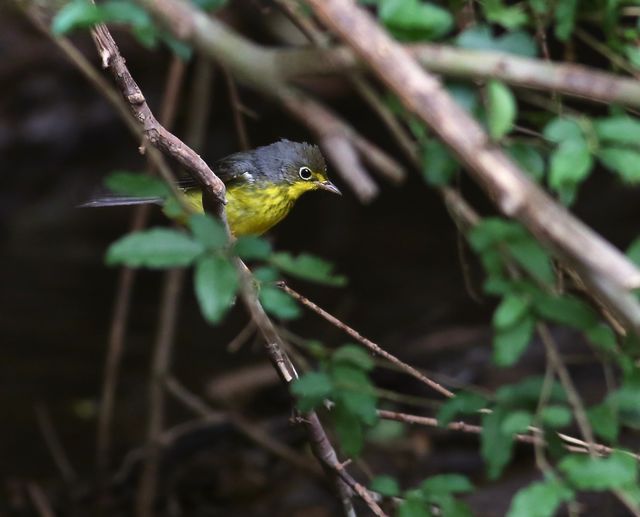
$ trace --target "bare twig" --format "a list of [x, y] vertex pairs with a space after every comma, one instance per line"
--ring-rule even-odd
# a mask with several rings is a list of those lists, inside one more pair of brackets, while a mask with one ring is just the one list
[[55, 429], [51, 420], [49, 413], [43, 405], [38, 404], [35, 408], [36, 417], [41, 433], [49, 451], [64, 481], [68, 486], [72, 486], [77, 480], [77, 474], [74, 469]]
[[295, 299], [330, 323], [343, 331], [363, 345], [375, 354], [384, 358], [395, 365], [401, 370], [407, 373], [441, 394], [449, 398], [455, 395], [440, 384], [427, 377], [415, 368], [399, 359], [385, 350], [375, 343], [363, 336], [358, 332], [305, 297], [281, 281], [277, 285]]
[[45, 493], [38, 483], [32, 481], [27, 483], [27, 491], [32, 503], [36, 510], [39, 517], [56, 517], [50, 502]]

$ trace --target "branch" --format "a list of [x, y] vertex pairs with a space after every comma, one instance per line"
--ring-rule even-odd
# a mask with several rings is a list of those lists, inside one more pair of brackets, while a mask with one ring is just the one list
[[[506, 215], [522, 222], [540, 242], [550, 249], [562, 260], [568, 263], [583, 274], [596, 274], [622, 295], [629, 289], [640, 286], [640, 271], [621, 253], [555, 202], [492, 143], [480, 125], [461, 108], [444, 90], [438, 80], [424, 71], [406, 50], [388, 36], [377, 24], [368, 12], [345, 0], [309, 0], [309, 4], [318, 16], [354, 49], [401, 100], [407, 109], [416, 115], [436, 132], [454, 151], [502, 211]], [[629, 326], [640, 332], [640, 305], [636, 303], [634, 310], [624, 321]]]
[[105, 25], [99, 23], [91, 31], [97, 49], [101, 57], [103, 67], [110, 70], [122, 94], [127, 102], [134, 116], [142, 128], [144, 134], [150, 144], [171, 156], [190, 171], [203, 187], [205, 195], [218, 206], [217, 213], [221, 214], [225, 199], [225, 190], [224, 183], [217, 177], [200, 156], [178, 138], [163, 127], [156, 119], [149, 107], [140, 89], [129, 72], [124, 59], [120, 53], [115, 42]]

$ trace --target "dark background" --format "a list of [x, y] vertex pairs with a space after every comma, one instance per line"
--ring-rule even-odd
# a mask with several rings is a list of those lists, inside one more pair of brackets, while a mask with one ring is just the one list
[[[133, 139], [112, 109], [55, 47], [16, 12], [0, 6], [0, 400], [0, 512], [30, 515], [23, 488], [32, 479], [42, 484], [60, 515], [102, 512], [109, 515], [130, 514], [135, 468], [116, 491], [100, 495], [95, 489], [95, 419], [118, 271], [103, 264], [105, 247], [128, 230], [132, 209], [76, 209], [113, 169], [140, 171], [146, 166]], [[473, 302], [464, 285], [460, 261], [468, 262], [475, 291], [480, 292], [482, 276], [469, 251], [464, 248], [440, 198], [412, 170], [403, 186], [392, 186], [380, 180], [381, 195], [369, 205], [361, 205], [334, 173], [333, 177], [346, 194], [341, 198], [315, 192], [304, 197], [270, 236], [277, 249], [311, 252], [331, 260], [349, 279], [348, 287], [339, 289], [292, 282], [295, 287], [364, 334], [412, 364], [458, 384], [474, 384], [490, 390], [504, 382], [544, 372], [544, 357], [537, 342], [513, 370], [500, 370], [491, 365], [490, 316], [494, 301]], [[335, 510], [330, 488], [301, 477], [225, 426], [212, 428], [186, 445], [191, 457], [177, 446], [164, 470], [182, 504], [188, 500], [193, 515], [270, 515], [308, 513], [330, 516]], [[536, 476], [529, 446], [517, 447], [517, 460], [500, 482], [487, 484], [475, 437], [426, 429], [409, 429], [401, 440], [367, 452], [374, 474], [392, 473], [407, 487], [434, 473], [463, 472], [482, 488], [469, 501], [480, 515], [503, 515], [513, 493]], [[127, 452], [143, 444], [146, 422], [148, 372], [162, 282], [161, 272], [140, 271], [135, 288], [118, 397], [112, 462], [117, 469]], [[174, 374], [196, 393], [203, 394], [209, 381], [266, 361], [259, 342], [251, 340], [234, 354], [225, 347], [246, 323], [248, 315], [238, 306], [220, 327], [208, 327], [199, 314], [188, 276], [182, 298], [173, 364]], [[638, 232], [638, 189], [623, 188], [601, 171], [583, 187], [576, 213], [619, 246], [625, 246]], [[165, 50], [147, 51], [120, 32], [115, 33], [132, 73], [154, 110], [158, 109], [171, 55]], [[267, 144], [280, 138], [311, 140], [307, 130], [285, 116], [275, 104], [241, 88], [242, 101], [258, 115], [248, 120], [251, 145]], [[299, 433], [288, 425], [289, 403], [282, 387], [275, 382], [270, 387], [237, 402], [240, 410], [278, 432], [278, 438], [303, 447]], [[384, 129], [346, 85], [336, 80], [315, 91], [367, 136], [401, 160]], [[208, 132], [202, 154], [207, 162], [238, 150], [225, 83], [217, 70]], [[601, 368], [575, 336], [565, 332], [557, 336], [586, 401], [596, 401], [603, 393]], [[73, 490], [63, 486], [34, 417], [36, 406], [46, 409], [81, 480]], [[349, 339], [311, 313], [286, 326], [295, 334], [336, 346]], [[380, 386], [436, 400], [436, 396], [406, 377], [383, 370], [375, 375]], [[459, 187], [485, 215], [493, 212], [486, 200], [463, 175]], [[168, 422], [173, 426], [193, 416], [171, 401]], [[88, 35], [79, 35], [73, 40], [97, 63]], [[603, 496], [589, 502], [612, 514], [618, 513]], [[186, 102], [182, 102], [175, 132], [180, 135]], [[158, 210], [154, 211], [153, 224], [167, 224]]]

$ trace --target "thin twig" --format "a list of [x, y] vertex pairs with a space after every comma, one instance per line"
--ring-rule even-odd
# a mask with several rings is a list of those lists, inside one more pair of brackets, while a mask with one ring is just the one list
[[56, 517], [50, 502], [45, 493], [38, 483], [32, 481], [27, 483], [27, 491], [30, 499], [39, 517]]
[[74, 485], [78, 478], [76, 473], [62, 444], [59, 436], [54, 427], [47, 409], [39, 403], [35, 408], [36, 417], [41, 433], [53, 460], [61, 475], [66, 485], [70, 486]]
[[223, 65], [222, 68], [226, 83], [232, 111], [237, 138], [240, 149], [245, 151], [250, 149], [250, 144], [246, 125], [243, 116], [242, 109], [242, 105], [236, 84], [233, 77], [227, 69]]
[[375, 354], [384, 358], [395, 365], [402, 370], [438, 392], [446, 397], [450, 398], [455, 395], [440, 384], [430, 379], [415, 368], [399, 359], [385, 350], [375, 343], [363, 336], [358, 332], [299, 293], [291, 288], [285, 283], [281, 281], [277, 285], [295, 299], [305, 306], [310, 309], [330, 323], [346, 333], [351, 337], [359, 342]]

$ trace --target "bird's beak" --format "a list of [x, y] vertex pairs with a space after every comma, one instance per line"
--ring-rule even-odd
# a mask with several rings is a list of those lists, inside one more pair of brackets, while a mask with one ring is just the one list
[[317, 183], [319, 189], [322, 189], [327, 191], [338, 195], [342, 195], [341, 191], [337, 188], [334, 184], [327, 180], [327, 181]]

